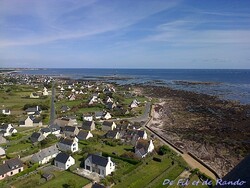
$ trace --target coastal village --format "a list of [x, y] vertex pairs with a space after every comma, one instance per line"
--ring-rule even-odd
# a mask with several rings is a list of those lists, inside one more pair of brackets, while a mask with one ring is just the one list
[[[178, 178], [183, 179], [204, 181], [208, 177], [197, 169], [191, 168], [176, 151], [170, 149], [146, 127], [152, 119], [151, 108], [156, 99], [143, 96], [140, 92], [130, 87], [96, 81], [73, 80], [64, 78], [54, 78], [46, 76], [38, 76], [15, 74], [2, 74], [0, 81], [0, 128], [1, 132], [0, 139], [0, 183], [1, 187], [125, 187], [167, 187], [163, 183], [166, 178], [173, 180]], [[185, 182], [176, 182], [176, 187], [183, 186]], [[185, 187], [192, 187], [187, 183]], [[200, 187], [205, 187], [201, 182]]]

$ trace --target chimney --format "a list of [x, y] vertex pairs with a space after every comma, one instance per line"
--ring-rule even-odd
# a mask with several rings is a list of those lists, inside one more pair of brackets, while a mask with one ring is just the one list
[[37, 105], [37, 111], [39, 111], [39, 107]]
[[111, 157], [108, 157], [108, 161], [110, 162], [111, 161]]

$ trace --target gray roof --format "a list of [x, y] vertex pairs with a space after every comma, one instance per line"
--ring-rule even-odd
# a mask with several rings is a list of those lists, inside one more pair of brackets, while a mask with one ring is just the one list
[[17, 169], [24, 166], [23, 165], [23, 164], [21, 160], [17, 158], [13, 158], [15, 159], [11, 159], [5, 162], [5, 164], [0, 165], [0, 175], [2, 175], [6, 174], [6, 173], [11, 171], [15, 169]]
[[117, 136], [118, 131], [114, 130], [110, 130], [106, 133], [106, 137], [109, 138], [115, 138], [116, 134]]
[[55, 161], [62, 163], [64, 163], [65, 164], [69, 158], [71, 156], [68, 154], [63, 152], [61, 153], [60, 153], [56, 156]]
[[71, 146], [73, 144], [74, 140], [66, 138], [64, 138], [60, 140], [59, 143]]
[[35, 118], [34, 120], [33, 118], [33, 123], [40, 123], [41, 121], [41, 119]]
[[42, 128], [41, 131], [43, 133], [47, 133], [51, 131], [49, 128]]
[[3, 123], [5, 124], [0, 125], [0, 129], [2, 129], [6, 130], [7, 129], [9, 124]]
[[91, 188], [104, 188], [106, 187], [102, 185], [97, 183], [94, 183]]
[[38, 162], [49, 156], [59, 153], [59, 151], [57, 147], [56, 146], [55, 144], [54, 146], [53, 146], [43, 149], [39, 152], [33, 155], [31, 159], [32, 159], [33, 162]]
[[106, 167], [108, 163], [108, 158], [98, 155], [93, 154], [89, 154], [87, 158], [88, 159], [90, 160], [92, 164], [95, 164], [101, 166]]
[[71, 132], [75, 132], [75, 131], [77, 128], [78, 127], [70, 126], [65, 126], [64, 129], [64, 131]]
[[88, 132], [82, 130], [78, 133], [77, 138], [80, 140], [86, 140], [86, 138], [88, 134]]
[[113, 123], [114, 122], [108, 121], [104, 121], [102, 125], [104, 126], [108, 126], [111, 127]]
[[97, 112], [95, 112], [95, 117], [99, 116], [103, 116], [104, 113], [101, 111]]
[[41, 139], [40, 140], [44, 139], [45, 138], [42, 134], [42, 133], [35, 132], [31, 135], [30, 139], [33, 143], [36, 142], [40, 141], [39, 140], [40, 137]]
[[52, 132], [55, 131], [60, 130], [60, 126], [56, 124], [53, 124], [49, 126], [49, 128]]
[[[91, 130], [91, 128], [95, 128], [95, 124], [94, 121], [83, 121], [82, 126], [83, 129], [87, 130]], [[93, 123], [93, 127], [91, 127], [92, 125]]]
[[38, 109], [37, 111], [37, 107], [32, 107], [25, 110], [27, 112], [32, 112], [41, 111], [41, 109], [38, 105]]

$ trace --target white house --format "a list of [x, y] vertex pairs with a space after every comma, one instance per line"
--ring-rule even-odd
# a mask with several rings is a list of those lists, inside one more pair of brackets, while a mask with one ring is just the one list
[[107, 120], [112, 118], [111, 114], [108, 112], [107, 112], [103, 115], [103, 119]]
[[83, 121], [82, 125], [82, 129], [91, 131], [94, 130], [95, 130], [95, 122], [93, 121]]
[[17, 130], [10, 124], [2, 124], [0, 127], [0, 132], [4, 133], [3, 134], [3, 136], [10, 136], [14, 133], [17, 133]]
[[72, 137], [76, 136], [79, 132], [79, 130], [77, 126], [65, 126], [63, 130], [63, 134], [64, 133], [66, 137]]
[[138, 158], [142, 158], [146, 157], [147, 154], [152, 152], [154, 150], [154, 146], [152, 140], [149, 141], [141, 139], [136, 142], [135, 151], [136, 156], [140, 157]]
[[37, 126], [41, 126], [43, 125], [41, 119], [37, 118], [36, 118], [33, 116], [28, 116], [24, 121], [20, 121], [19, 126], [22, 127], [30, 127]]
[[77, 99], [76, 98], [75, 94], [70, 94], [72, 95], [68, 96], [69, 101], [73, 101]]
[[73, 153], [78, 151], [78, 139], [75, 137], [74, 139], [64, 138], [63, 138], [58, 142], [58, 146], [59, 150], [66, 152], [71, 152]]
[[61, 92], [64, 92], [65, 90], [62, 86], [60, 89]]
[[86, 140], [94, 136], [93, 135], [90, 131], [85, 131], [81, 130], [78, 134], [77, 137], [79, 140]]
[[68, 154], [63, 152], [64, 153], [59, 153], [56, 157], [54, 161], [54, 165], [59, 168], [65, 170], [66, 170], [71, 166], [75, 164], [75, 159]]
[[7, 161], [3, 161], [3, 163], [4, 164], [0, 165], [0, 180], [1, 180], [9, 176], [12, 176], [19, 173], [23, 171], [23, 165], [22, 161], [18, 158], [13, 158], [15, 159], [11, 159]]
[[93, 121], [93, 116], [88, 114], [83, 114], [83, 120], [88, 121]]
[[129, 106], [129, 107], [134, 108], [138, 107], [138, 106], [140, 103], [135, 99], [134, 99]]
[[110, 130], [106, 133], [105, 137], [106, 135], [106, 138], [115, 139], [120, 139], [120, 133], [118, 131], [114, 130]]
[[47, 127], [45, 128], [40, 129], [40, 131], [43, 135], [45, 138], [50, 134], [51, 134], [51, 130]]
[[6, 115], [10, 115], [11, 113], [12, 112], [8, 109], [3, 109], [2, 112], [2, 114]]
[[28, 116], [29, 115], [40, 115], [41, 112], [42, 114], [42, 109], [38, 106], [34, 107], [32, 107], [25, 110]]
[[43, 94], [42, 92], [43, 96], [48, 96], [48, 91], [46, 87], [44, 87], [43, 92]]
[[111, 159], [110, 157], [106, 157], [108, 158], [99, 155], [91, 154], [85, 159], [84, 165], [85, 169], [91, 172], [94, 172], [98, 174], [103, 177], [104, 177], [110, 174], [114, 171], [115, 171], [115, 163], [111, 161]]
[[117, 127], [116, 126], [115, 122], [105, 121], [104, 121], [102, 125], [102, 130], [105, 131], [113, 130]]
[[44, 164], [49, 162], [52, 159], [56, 157], [59, 152], [60, 154], [60, 152], [56, 146], [57, 145], [52, 145], [54, 146], [51, 146], [47, 148], [43, 149], [39, 152], [34, 154], [31, 158], [31, 161], [34, 163]]
[[51, 124], [53, 125], [49, 125], [49, 128], [51, 132], [51, 134], [58, 136], [59, 136], [61, 131], [60, 126], [59, 126], [56, 124]]

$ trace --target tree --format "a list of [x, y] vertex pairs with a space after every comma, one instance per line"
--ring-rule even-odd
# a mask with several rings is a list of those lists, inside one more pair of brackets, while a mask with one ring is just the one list
[[169, 152], [170, 152], [170, 149], [165, 145], [161, 146], [159, 149], [159, 153], [160, 155], [164, 155]]

